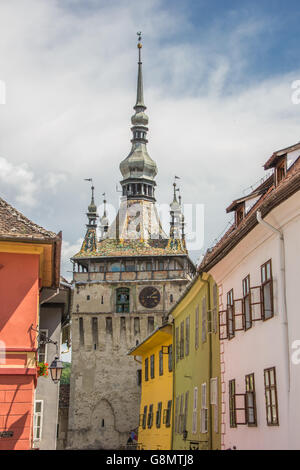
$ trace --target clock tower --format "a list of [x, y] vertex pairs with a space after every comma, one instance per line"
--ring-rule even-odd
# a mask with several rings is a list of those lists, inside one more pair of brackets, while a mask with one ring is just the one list
[[195, 268], [188, 255], [184, 237], [184, 223], [180, 198], [177, 202], [176, 187], [174, 182], [174, 198], [170, 206], [171, 224], [169, 237], [163, 231], [156, 207], [155, 194], [157, 167], [147, 151], [148, 118], [144, 102], [141, 53], [142, 45], [139, 33], [137, 95], [132, 121], [131, 153], [120, 163], [122, 194], [119, 211], [115, 220], [109, 224], [104, 200], [104, 212], [100, 220], [100, 239], [97, 230], [97, 208], [94, 201], [94, 189], [92, 185], [92, 199], [87, 212], [88, 221], [86, 234], [80, 251], [72, 258], [74, 290], [72, 320], [72, 362], [68, 435], [68, 449], [117, 449], [126, 444], [131, 430], [138, 429], [141, 374], [141, 364], [126, 354], [130, 349], [139, 343], [156, 328], [160, 326], [165, 315], [179, 298], [185, 287], [195, 274]]

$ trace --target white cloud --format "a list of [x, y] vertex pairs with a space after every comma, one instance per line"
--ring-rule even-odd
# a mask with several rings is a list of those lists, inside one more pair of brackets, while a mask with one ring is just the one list
[[[184, 202], [205, 203], [205, 223], [206, 245], [219, 235], [226, 223], [225, 207], [247, 187], [264, 175], [262, 165], [273, 151], [299, 140], [299, 108], [291, 103], [291, 82], [300, 78], [299, 67], [292, 73], [258, 81], [253, 70], [249, 73], [251, 56], [262, 41], [263, 30], [270, 27], [270, 18], [244, 18], [224, 30], [219, 20], [204, 30], [191, 25], [184, 10], [166, 9], [163, 1], [67, 2], [41, 2], [37, 0], [13, 0], [0, 3], [0, 40], [1, 78], [6, 84], [6, 104], [0, 106], [0, 154], [6, 158], [0, 160], [1, 197], [25, 206], [26, 215], [47, 228], [58, 231], [62, 229], [65, 242], [64, 259], [77, 251], [78, 239], [85, 234], [85, 212], [91, 195], [83, 178], [94, 177], [96, 201], [98, 205], [105, 190], [109, 203], [117, 204], [118, 195], [114, 188], [120, 179], [119, 163], [130, 151], [130, 119], [135, 98], [136, 66], [137, 57], [135, 32], [141, 29], [144, 33], [143, 60], [146, 104], [149, 117], [149, 152], [159, 167], [157, 197], [161, 203], [170, 202], [172, 195], [172, 179], [174, 174], [180, 175]], [[185, 33], [191, 30], [196, 34], [189, 40]]]

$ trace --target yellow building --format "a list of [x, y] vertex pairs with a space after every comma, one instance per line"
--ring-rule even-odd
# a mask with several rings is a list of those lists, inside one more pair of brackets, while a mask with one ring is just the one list
[[172, 450], [215, 450], [221, 448], [221, 393], [220, 370], [220, 349], [218, 315], [218, 288], [212, 277], [204, 273], [198, 273], [168, 315], [173, 318], [174, 348], [174, 363], [173, 382], [174, 420], [172, 446]]
[[165, 324], [155, 330], [141, 343], [131, 350], [128, 354], [134, 356], [140, 356], [142, 363], [141, 398], [140, 415], [138, 435], [138, 444], [140, 449], [151, 450], [171, 450], [172, 418], [172, 370], [173, 366], [172, 359], [172, 326], [169, 324]]

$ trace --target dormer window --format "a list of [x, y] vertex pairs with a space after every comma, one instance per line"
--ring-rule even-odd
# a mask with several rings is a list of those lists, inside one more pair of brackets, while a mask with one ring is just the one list
[[245, 204], [241, 204], [236, 210], [236, 225], [239, 225], [242, 220], [244, 219], [245, 215]]
[[286, 157], [284, 156], [278, 163], [275, 169], [275, 174], [276, 186], [285, 178], [286, 172]]

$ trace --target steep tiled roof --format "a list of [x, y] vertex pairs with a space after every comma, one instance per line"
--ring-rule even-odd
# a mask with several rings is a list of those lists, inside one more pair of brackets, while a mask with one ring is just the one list
[[146, 240], [118, 240], [108, 238], [110, 239], [105, 239], [97, 243], [96, 249], [91, 251], [85, 249], [84, 243], [79, 253], [74, 256], [74, 258], [99, 257], [112, 257], [135, 256], [139, 255], [144, 256], [153, 256], [174, 255], [187, 254], [187, 250], [183, 241], [175, 239], [162, 239], [154, 240], [150, 239]]
[[221, 239], [216, 244], [213, 248], [207, 251], [198, 269], [201, 272], [208, 271], [231, 251], [257, 224], [256, 213], [258, 209], [260, 210], [263, 217], [264, 217], [273, 209], [293, 194], [300, 190], [300, 161], [299, 158], [288, 171], [285, 178], [275, 187], [274, 183], [264, 192], [256, 203], [246, 215], [237, 227], [234, 222]]
[[27, 218], [21, 213], [1, 198], [0, 199], [0, 239], [9, 239], [13, 238], [45, 241], [46, 240], [56, 239], [57, 235], [53, 232], [45, 230], [44, 228], [36, 224]]

